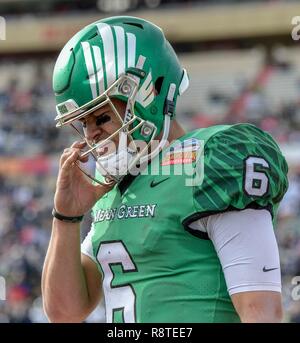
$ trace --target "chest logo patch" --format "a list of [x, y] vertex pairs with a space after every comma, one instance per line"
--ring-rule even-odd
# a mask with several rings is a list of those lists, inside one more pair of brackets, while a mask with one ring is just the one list
[[173, 146], [171, 146], [164, 156], [163, 156], [161, 164], [163, 166], [179, 164], [190, 164], [196, 161], [197, 153], [197, 151], [200, 147], [200, 142], [199, 140], [194, 138], [190, 138], [190, 139], [185, 140], [176, 144]]

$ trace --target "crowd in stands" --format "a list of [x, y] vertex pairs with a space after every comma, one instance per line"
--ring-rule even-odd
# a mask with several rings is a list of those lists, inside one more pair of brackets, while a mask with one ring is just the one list
[[[25, 62], [11, 61], [0, 61], [0, 157], [2, 166], [0, 170], [0, 276], [4, 277], [6, 282], [6, 301], [0, 300], [0, 322], [47, 322], [41, 303], [41, 271], [51, 231], [51, 214], [59, 154], [73, 140], [68, 132], [56, 129], [54, 124], [55, 108], [51, 87], [52, 61], [29, 60]], [[265, 84], [258, 84], [242, 88], [239, 97], [216, 91], [218, 84], [206, 94], [206, 101], [217, 106], [222, 102], [226, 109], [220, 119], [212, 118], [208, 113], [196, 112], [185, 106], [178, 115], [180, 120], [186, 128], [190, 129], [228, 122], [244, 121], [251, 122], [270, 132], [280, 144], [300, 144], [300, 79], [295, 86], [299, 98], [280, 103], [275, 109], [269, 106], [265, 96]], [[298, 164], [293, 162], [290, 167], [290, 188], [280, 207], [276, 231], [279, 244], [282, 264], [283, 294], [286, 321], [300, 322], [300, 302], [292, 298], [293, 285], [292, 280], [296, 275], [300, 276], [300, 159]], [[32, 158], [32, 156], [44, 156], [54, 161], [50, 168], [34, 170], [28, 174], [20, 169], [9, 169], [13, 158], [14, 164], [20, 158]], [[91, 218], [86, 218], [83, 225], [83, 237], [88, 230]], [[284, 73], [280, 66], [272, 66], [274, 73]], [[7, 169], [15, 172], [5, 173], [7, 162]], [[232, 106], [235, 101], [238, 105]]]
[[[240, 4], [250, 3], [250, 0], [125, 0], [122, 1], [118, 0], [75, 0], [71, 1], [59, 0], [54, 1], [52, 0], [45, 0], [43, 1], [36, 1], [34, 7], [30, 2], [22, 1], [3, 1], [0, 4], [0, 10], [3, 15], [8, 15], [20, 13], [24, 14], [27, 13], [31, 14], [36, 13], [49, 15], [50, 14], [63, 14], [68, 13], [68, 15], [74, 13], [93, 12], [97, 11], [107, 13], [112, 13], [116, 12], [120, 13], [137, 10], [146, 9], [181, 7], [203, 5], [217, 5]], [[282, 2], [288, 2], [294, 0], [256, 0], [256, 2], [267, 2], [271, 3]]]

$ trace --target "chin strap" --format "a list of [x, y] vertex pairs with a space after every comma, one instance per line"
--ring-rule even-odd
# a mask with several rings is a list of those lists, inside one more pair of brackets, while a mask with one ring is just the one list
[[141, 164], [153, 159], [164, 147], [168, 142], [168, 138], [170, 129], [170, 123], [171, 119], [174, 115], [175, 106], [174, 101], [174, 97], [176, 89], [176, 85], [173, 83], [171, 83], [169, 88], [167, 97], [165, 102], [164, 111], [164, 123], [163, 134], [161, 139], [157, 147], [148, 155], [141, 157], [140, 162]]

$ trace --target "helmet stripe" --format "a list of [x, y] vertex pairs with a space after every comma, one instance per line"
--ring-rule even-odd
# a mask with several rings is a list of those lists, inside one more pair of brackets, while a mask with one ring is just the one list
[[118, 26], [114, 26], [115, 33], [116, 37], [117, 47], [117, 60], [118, 72], [118, 76], [121, 74], [125, 73], [125, 62], [126, 64], [125, 57], [125, 35], [124, 30], [122, 27]]
[[136, 38], [134, 34], [130, 33], [126, 33], [128, 43], [127, 46], [127, 52], [128, 56], [127, 67], [135, 67], [136, 51]]
[[96, 76], [98, 84], [99, 90], [99, 95], [103, 93], [105, 91], [104, 78], [103, 68], [102, 61], [101, 52], [99, 47], [97, 46], [93, 46], [92, 49], [93, 47], [94, 58], [97, 72]]
[[117, 79], [119, 74], [118, 67], [118, 50], [116, 34], [113, 26], [111, 26], [112, 34], [113, 38], [113, 42], [115, 51], [115, 71], [116, 79]]
[[95, 98], [97, 97], [96, 78], [95, 73], [92, 56], [90, 46], [91, 45], [87, 42], [83, 42], [81, 43], [83, 50], [84, 56], [87, 70], [89, 78], [90, 87], [91, 89], [92, 97]]
[[115, 51], [112, 31], [110, 26], [104, 23], [99, 23], [97, 25], [99, 33], [102, 39], [104, 52], [104, 61], [103, 65], [105, 65], [105, 71], [107, 82], [107, 87], [109, 87], [116, 79], [116, 74], [115, 55]]

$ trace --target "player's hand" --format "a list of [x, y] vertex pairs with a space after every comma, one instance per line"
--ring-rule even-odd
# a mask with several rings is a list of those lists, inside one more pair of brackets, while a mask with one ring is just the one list
[[86, 146], [86, 142], [76, 142], [69, 148], [65, 149], [61, 157], [59, 171], [56, 186], [56, 190], [54, 200], [54, 205], [56, 210], [63, 215], [68, 216], [79, 216], [83, 215], [91, 209], [97, 201], [99, 199], [113, 187], [111, 186], [94, 185], [90, 179], [80, 171], [74, 162], [79, 161], [84, 163], [88, 161], [88, 155], [84, 158], [80, 158], [81, 150]]

